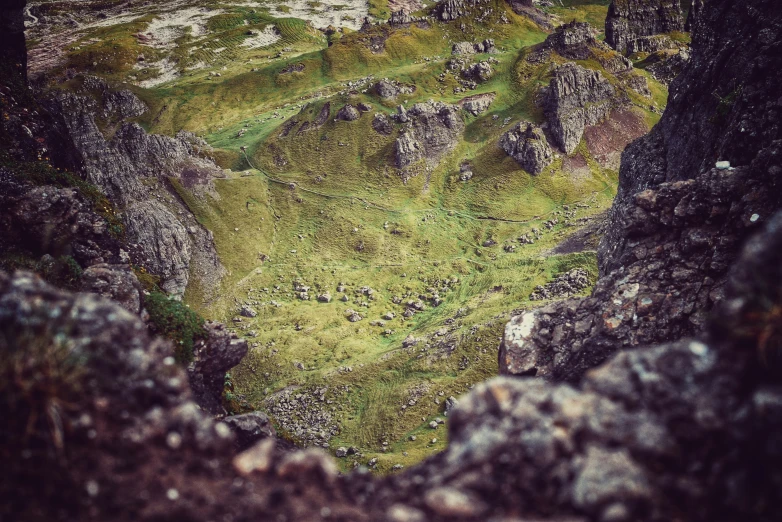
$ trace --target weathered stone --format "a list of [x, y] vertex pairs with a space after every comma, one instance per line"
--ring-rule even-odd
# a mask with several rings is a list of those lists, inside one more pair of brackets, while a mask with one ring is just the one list
[[499, 143], [503, 150], [515, 160], [525, 170], [531, 174], [539, 174], [546, 167], [553, 162], [554, 155], [542, 130], [527, 122], [520, 122], [501, 137]]
[[545, 111], [551, 134], [557, 144], [568, 154], [574, 151], [580, 142], [586, 127], [596, 124], [606, 117], [612, 108], [620, 104], [621, 100], [612, 84], [598, 71], [584, 68], [574, 63], [567, 63], [556, 69], [545, 95]]
[[436, 163], [445, 154], [454, 148], [464, 128], [464, 123], [457, 107], [438, 102], [416, 103], [406, 114], [410, 121], [410, 126], [401, 133], [394, 146], [395, 161], [397, 168], [404, 168], [422, 159], [426, 159], [429, 163]]

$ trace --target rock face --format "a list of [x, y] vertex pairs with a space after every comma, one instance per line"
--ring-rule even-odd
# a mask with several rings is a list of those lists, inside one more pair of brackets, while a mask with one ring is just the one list
[[[521, 315], [508, 324], [500, 353], [500, 369], [502, 373], [544, 375], [551, 379], [577, 381], [586, 370], [599, 364], [617, 350], [680, 338], [702, 330], [708, 312], [724, 299], [727, 274], [746, 238], [782, 205], [777, 177], [782, 171], [782, 129], [776, 116], [782, 112], [782, 92], [779, 74], [782, 58], [767, 45], [782, 38], [782, 15], [768, 3], [737, 4], [719, 1], [707, 4], [693, 39], [693, 58], [683, 73], [672, 83], [670, 101], [662, 119], [649, 135], [631, 144], [623, 153], [619, 189], [599, 251], [600, 277], [591, 298], [561, 302]], [[713, 168], [717, 160], [728, 160], [736, 170]], [[758, 73], [748, 82], [745, 66]], [[766, 44], [752, 37], [752, 33], [764, 35]]]
[[[144, 177], [158, 179], [165, 186], [169, 177], [178, 178], [185, 189], [199, 193], [213, 190], [212, 178], [223, 174], [211, 160], [202, 158], [197, 152], [207, 144], [191, 134], [182, 132], [175, 137], [147, 134], [138, 124], [123, 122], [128, 117], [137, 116], [146, 111], [145, 105], [129, 91], [112, 92], [102, 80], [87, 77], [84, 87], [102, 93], [102, 101], [89, 95], [64, 92], [54, 95], [47, 103], [50, 112], [57, 115], [68, 138], [70, 152], [86, 178], [102, 189], [115, 204], [126, 209], [123, 215], [129, 242], [137, 246], [140, 262], [162, 277], [161, 286], [171, 294], [183, 294], [192, 272], [198, 272], [209, 293], [216, 285], [223, 272], [209, 232], [199, 225], [188, 209], [175, 197], [167, 195], [168, 205], [160, 201], [143, 182]], [[114, 122], [117, 128], [112, 140], [107, 140], [96, 122], [99, 117]]]
[[606, 117], [613, 108], [618, 105], [618, 94], [615, 88], [599, 71], [588, 69], [574, 63], [567, 63], [555, 69], [551, 82], [545, 94], [545, 112], [551, 134], [556, 144], [568, 154], [572, 153], [579, 144], [587, 126], [596, 124]]
[[401, 132], [394, 145], [394, 155], [397, 168], [404, 168], [424, 158], [429, 162], [437, 162], [446, 153], [454, 148], [460, 135], [464, 129], [464, 124], [457, 106], [445, 104], [440, 102], [418, 103], [404, 113], [404, 119], [408, 122], [408, 126]]
[[684, 30], [684, 17], [680, 0], [614, 0], [609, 7], [605, 25], [606, 42], [617, 51], [623, 53], [628, 51], [628, 45], [634, 40], [641, 37]]
[[142, 287], [135, 275], [127, 265], [98, 264], [88, 267], [83, 273], [81, 279], [81, 290], [87, 292], [102, 296], [115, 302], [130, 312], [136, 315], [140, 314], [142, 310]]
[[553, 161], [554, 155], [542, 130], [530, 123], [521, 121], [500, 138], [499, 143], [503, 150], [515, 160], [525, 170], [531, 174], [538, 174]]

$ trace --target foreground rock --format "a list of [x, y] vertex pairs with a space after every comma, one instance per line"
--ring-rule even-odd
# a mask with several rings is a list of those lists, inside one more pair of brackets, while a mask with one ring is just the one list
[[628, 46], [635, 40], [642, 37], [684, 30], [685, 20], [680, 0], [613, 0], [609, 8], [605, 26], [606, 42], [617, 51], [623, 53], [629, 50]]
[[528, 122], [520, 122], [501, 137], [499, 144], [505, 152], [515, 160], [525, 170], [531, 174], [539, 174], [547, 166], [552, 163], [554, 156], [553, 152], [549, 146], [543, 131]]

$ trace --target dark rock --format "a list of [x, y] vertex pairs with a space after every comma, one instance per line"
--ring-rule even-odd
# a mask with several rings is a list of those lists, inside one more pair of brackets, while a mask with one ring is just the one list
[[515, 13], [527, 17], [546, 30], [547, 29], [553, 28], [551, 16], [536, 6], [541, 3], [537, 0], [506, 0]]
[[142, 305], [142, 287], [137, 278], [128, 265], [96, 264], [85, 269], [81, 277], [81, 291], [96, 294], [116, 302], [130, 312], [137, 315], [141, 313]]
[[380, 134], [386, 135], [387, 136], [392, 134], [393, 130], [393, 125], [385, 115], [381, 113], [376, 113], [373, 119], [372, 124], [373, 129]]
[[680, 0], [614, 0], [610, 5], [605, 24], [606, 43], [619, 52], [624, 53], [628, 50], [628, 45], [634, 40], [640, 37], [667, 33], [684, 30], [684, 17]]
[[224, 417], [222, 420], [233, 432], [235, 436], [235, 446], [238, 451], [243, 451], [257, 443], [259, 441], [267, 438], [272, 439], [276, 437], [276, 431], [267, 415], [259, 411], [255, 411], [250, 413]]
[[499, 143], [503, 150], [515, 160], [525, 170], [531, 174], [539, 174], [546, 167], [553, 162], [554, 155], [542, 130], [527, 122], [520, 122], [501, 137]]
[[337, 120], [346, 121], [354, 121], [358, 119], [361, 114], [357, 108], [352, 105], [348, 104], [340, 109], [337, 113], [336, 118]]
[[372, 106], [369, 104], [363, 103], [358, 103], [356, 107], [362, 113], [368, 112], [372, 110]]

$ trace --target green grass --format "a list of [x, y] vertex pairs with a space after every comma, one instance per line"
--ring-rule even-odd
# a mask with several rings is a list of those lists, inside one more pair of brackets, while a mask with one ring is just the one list
[[[212, 234], [226, 274], [217, 297], [205, 294], [193, 277], [184, 301], [203, 316], [229, 323], [250, 342], [250, 352], [231, 375], [231, 404], [263, 409], [275, 392], [294, 385], [305, 391], [327, 387], [328, 409], [341, 429], [328, 444], [360, 447], [362, 464], [377, 457], [379, 472], [389, 472], [395, 464], [410, 465], [446, 447], [446, 428], [430, 429], [427, 423], [442, 415], [444, 398], [460, 395], [497, 372], [497, 347], [511, 311], [541, 305], [528, 299], [534, 288], [575, 267], [585, 267], [595, 280], [598, 266], [593, 252], [554, 257], [548, 252], [575, 228], [564, 223], [567, 212], [573, 224], [607, 209], [616, 191], [617, 172], [601, 168], [583, 143], [578, 150], [590, 169], [576, 179], [562, 171], [562, 157], [537, 176], [527, 174], [496, 145], [500, 135], [521, 118], [541, 123], [544, 115], [534, 100], [550, 78], [549, 64], [531, 65], [524, 60], [528, 48], [545, 40], [546, 33], [530, 21], [513, 13], [503, 0], [491, 0], [492, 17], [461, 30], [461, 21], [393, 30], [381, 25], [365, 33], [345, 31], [328, 38], [292, 18], [273, 19], [280, 12], [232, 8], [208, 21], [214, 37], [199, 44], [185, 35], [174, 52], [184, 72], [180, 79], [152, 90], [133, 88], [152, 108], [139, 122], [151, 131], [173, 134], [184, 127], [207, 137], [221, 166], [239, 171], [215, 181], [216, 195], [195, 196], [171, 179], [171, 186]], [[403, 182], [393, 164], [394, 135], [384, 137], [371, 129], [372, 112], [351, 123], [332, 120], [343, 104], [369, 103], [375, 112], [392, 113], [397, 106], [434, 99], [452, 103], [470, 94], [495, 93], [491, 108], [479, 117], [465, 116], [465, 137], [428, 172], [421, 163], [413, 169], [418, 174]], [[474, 91], [454, 95], [454, 74], [441, 78], [453, 42], [480, 40], [493, 37], [499, 49], [494, 76]], [[416, 85], [416, 92], [386, 103], [365, 90], [372, 82], [351, 91], [344, 84], [370, 75]], [[608, 1], [565, 1], [566, 9], [552, 8], [565, 22], [575, 16], [601, 27]], [[250, 50], [241, 46], [248, 28], [260, 29], [274, 22], [283, 38], [271, 48]], [[314, 120], [326, 100], [331, 103], [331, 117], [322, 127], [298, 133], [301, 122]], [[652, 81], [652, 101], [630, 94], [636, 106], [664, 105], [666, 91]], [[466, 184], [458, 180], [461, 162], [469, 161], [475, 176]], [[406, 301], [426, 301], [424, 310], [405, 319]], [[258, 317], [234, 321], [242, 303], [256, 309]], [[310, 286], [309, 300], [301, 300], [293, 288], [297, 282]], [[517, 237], [539, 231], [534, 244], [520, 245]], [[369, 5], [382, 18], [389, 5], [381, 0]], [[349, 308], [365, 318], [353, 324], [344, 317]], [[283, 124], [299, 119], [288, 136], [280, 136]], [[583, 64], [599, 69], [615, 83], [596, 58]], [[411, 335], [421, 340], [416, 346], [403, 348], [403, 341]], [[329, 291], [333, 298], [329, 303], [317, 302], [316, 295]], [[365, 285], [375, 290], [371, 300], [358, 292]], [[372, 325], [389, 311], [396, 315], [382, 325]], [[206, 69], [188, 68], [199, 61], [210, 62]], [[555, 216], [560, 221], [550, 228], [544, 224]], [[656, 116], [646, 111], [647, 123], [654, 124]], [[339, 462], [349, 470], [354, 458]], [[511, 23], [497, 23], [503, 12]], [[433, 292], [443, 301], [434, 307]], [[496, 245], [483, 247], [490, 238]]]

